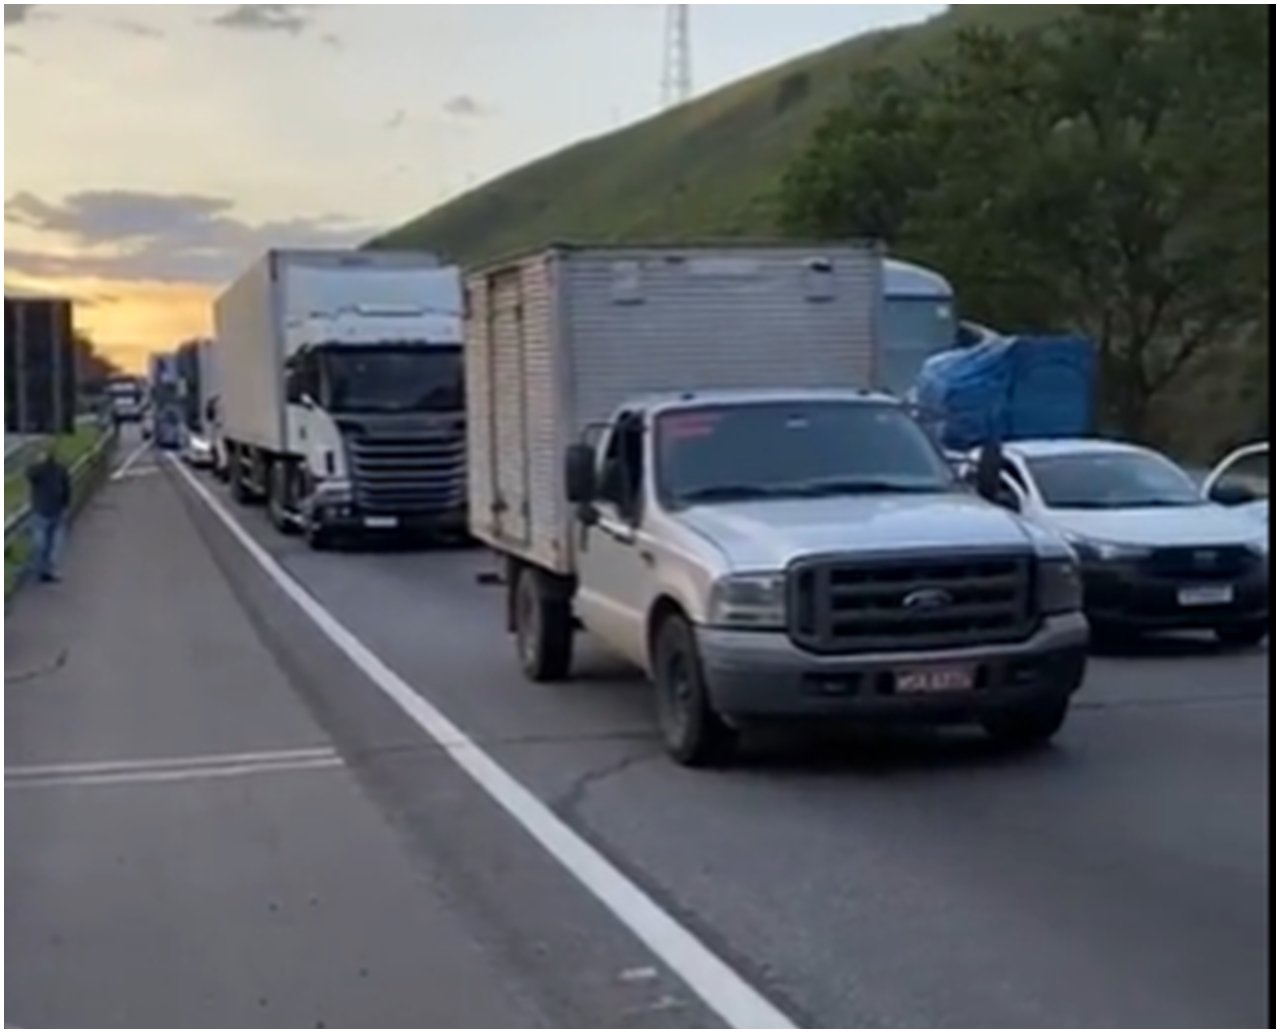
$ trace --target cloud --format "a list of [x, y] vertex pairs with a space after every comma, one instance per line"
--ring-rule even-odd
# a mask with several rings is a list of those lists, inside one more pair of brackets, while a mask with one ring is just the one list
[[109, 190], [78, 192], [55, 204], [24, 191], [5, 201], [5, 223], [61, 238], [65, 246], [52, 250], [15, 249], [5, 251], [5, 269], [31, 277], [93, 277], [160, 282], [222, 283], [255, 256], [271, 247], [349, 247], [375, 234], [377, 229], [340, 214], [251, 223], [232, 215], [233, 203], [227, 198], [193, 194], [159, 194], [135, 191]]
[[406, 111], [402, 108], [397, 110], [384, 122], [384, 128], [391, 130], [395, 130], [404, 125], [407, 117]]
[[470, 94], [459, 94], [447, 100], [442, 106], [442, 110], [447, 114], [462, 118], [479, 118], [490, 114], [490, 109]]
[[18, 45], [14, 44], [6, 44], [4, 50], [6, 55], [19, 57], [27, 55], [25, 49]]
[[129, 19], [118, 19], [111, 24], [118, 31], [141, 38], [148, 38], [152, 39], [161, 38], [165, 35], [163, 31], [155, 27]]
[[341, 38], [336, 34], [332, 32], [326, 32], [320, 37], [322, 43], [334, 50], [340, 50], [344, 47]]
[[5, 3], [3, 11], [3, 21], [5, 26], [15, 26], [25, 23], [37, 5], [31, 4], [11, 4]]
[[304, 30], [311, 22], [311, 16], [306, 10], [306, 5], [270, 4], [241, 4], [232, 7], [213, 19], [212, 23], [223, 28], [248, 31], [284, 32], [296, 35]]

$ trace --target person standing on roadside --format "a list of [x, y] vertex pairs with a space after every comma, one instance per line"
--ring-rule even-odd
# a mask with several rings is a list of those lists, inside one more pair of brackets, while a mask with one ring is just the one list
[[49, 444], [40, 460], [28, 467], [27, 474], [36, 548], [36, 573], [41, 581], [50, 582], [58, 580], [56, 569], [57, 559], [71, 498], [71, 486], [68, 471], [57, 457], [54, 447]]

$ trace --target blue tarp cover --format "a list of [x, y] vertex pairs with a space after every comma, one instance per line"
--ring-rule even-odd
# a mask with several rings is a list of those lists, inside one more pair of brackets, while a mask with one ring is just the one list
[[1091, 341], [1078, 335], [1002, 337], [969, 347], [943, 351], [926, 361], [916, 380], [915, 396], [944, 448], [959, 450], [975, 448], [992, 435], [1003, 441], [1023, 439], [1086, 436], [1092, 432], [1097, 353]]

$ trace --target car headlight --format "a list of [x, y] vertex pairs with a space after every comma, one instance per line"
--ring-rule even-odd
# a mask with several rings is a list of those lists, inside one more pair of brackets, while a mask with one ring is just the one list
[[1151, 549], [1146, 547], [1105, 541], [1070, 535], [1065, 538], [1083, 561], [1119, 562], [1140, 560], [1151, 556]]
[[786, 583], [784, 574], [771, 572], [728, 575], [717, 581], [713, 587], [708, 622], [715, 626], [762, 630], [767, 629], [776, 630], [784, 627]]
[[1083, 601], [1082, 587], [1078, 564], [1071, 559], [1041, 559], [1037, 568], [1037, 607], [1042, 616], [1073, 612], [1081, 609]]

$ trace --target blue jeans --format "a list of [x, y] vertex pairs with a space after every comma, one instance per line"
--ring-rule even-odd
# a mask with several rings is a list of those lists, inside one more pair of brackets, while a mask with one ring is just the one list
[[32, 518], [35, 550], [34, 561], [34, 569], [37, 576], [43, 578], [51, 578], [56, 576], [56, 566], [60, 553], [65, 523], [63, 515], [49, 516], [34, 514]]

